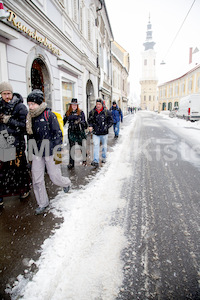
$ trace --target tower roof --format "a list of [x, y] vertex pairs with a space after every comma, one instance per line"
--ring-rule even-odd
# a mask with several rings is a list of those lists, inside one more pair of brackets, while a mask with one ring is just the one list
[[145, 44], [144, 42], [143, 44], [145, 48], [145, 51], [151, 49], [153, 49], [155, 44], [155, 43], [152, 39], [152, 26], [150, 20], [150, 14], [149, 17], [149, 21], [147, 25], [146, 38]]

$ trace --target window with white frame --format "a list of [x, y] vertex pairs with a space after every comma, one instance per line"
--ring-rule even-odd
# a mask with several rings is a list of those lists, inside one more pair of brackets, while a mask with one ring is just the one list
[[118, 74], [118, 88], [120, 91], [121, 87], [121, 74]]
[[193, 84], [192, 80], [190, 80], [188, 86], [190, 93], [192, 90]]
[[113, 73], [113, 85], [115, 89], [117, 86], [117, 74], [115, 70]]
[[64, 81], [63, 79], [62, 84], [62, 97], [63, 107], [63, 111], [66, 112], [68, 110], [69, 104], [71, 101], [71, 100], [74, 96], [74, 85], [73, 83], [69, 81]]
[[185, 92], [185, 84], [182, 84], [181, 89], [182, 94], [186, 93]]
[[103, 67], [103, 60], [104, 56], [103, 49], [100, 43], [99, 46], [99, 65], [102, 69]]
[[200, 90], [200, 77], [198, 77], [197, 82], [197, 88], [199, 92]]
[[179, 91], [179, 87], [178, 86], [179, 85], [175, 86], [175, 95], [178, 95]]

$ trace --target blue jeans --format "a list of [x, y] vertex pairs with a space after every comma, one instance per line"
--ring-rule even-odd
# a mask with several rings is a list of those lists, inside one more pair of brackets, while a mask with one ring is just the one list
[[120, 121], [118, 122], [113, 124], [113, 128], [114, 130], [115, 136], [118, 136], [119, 135]]
[[107, 147], [107, 143], [108, 135], [93, 135], [94, 152], [94, 162], [100, 163], [99, 162], [99, 157], [100, 145], [100, 141], [102, 144], [102, 158], [105, 159], [106, 159]]

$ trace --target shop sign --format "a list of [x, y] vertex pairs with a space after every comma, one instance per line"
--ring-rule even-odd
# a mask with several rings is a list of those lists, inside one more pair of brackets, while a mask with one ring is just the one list
[[10, 23], [11, 21], [13, 25], [14, 26], [32, 38], [37, 41], [41, 44], [47, 47], [52, 53], [57, 55], [61, 55], [60, 50], [54, 47], [53, 46], [51, 43], [49, 43], [46, 37], [43, 37], [39, 36], [37, 30], [34, 30], [34, 31], [28, 28], [19, 21], [17, 23], [17, 16], [13, 11], [9, 10], [8, 11], [10, 14], [9, 18], [7, 19]]

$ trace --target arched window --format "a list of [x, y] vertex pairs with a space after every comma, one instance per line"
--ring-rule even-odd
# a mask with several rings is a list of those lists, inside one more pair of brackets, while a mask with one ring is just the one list
[[168, 110], [170, 110], [171, 112], [172, 108], [172, 102], [169, 102], [168, 105]]
[[32, 90], [36, 89], [40, 89], [44, 94], [44, 99], [47, 104], [49, 108], [52, 108], [52, 101], [51, 88], [51, 84], [50, 75], [48, 70], [45, 64], [42, 59], [38, 58], [35, 58], [33, 62], [31, 68], [31, 88]]

